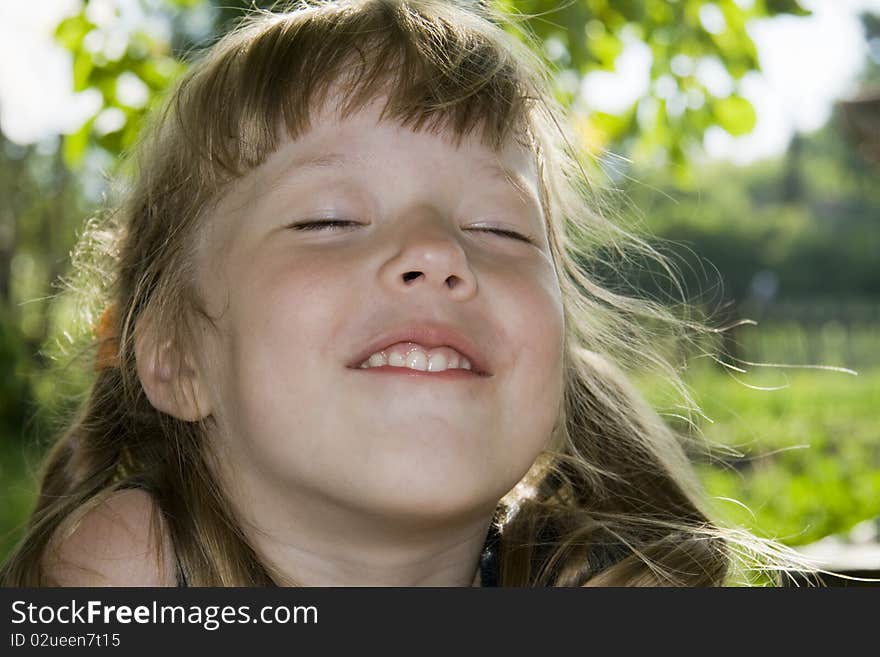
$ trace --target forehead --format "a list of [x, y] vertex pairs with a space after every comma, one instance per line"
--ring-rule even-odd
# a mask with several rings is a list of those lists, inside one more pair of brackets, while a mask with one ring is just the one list
[[383, 116], [385, 98], [380, 96], [356, 111], [343, 115], [331, 95], [330, 99], [311, 115], [308, 129], [293, 142], [289, 137], [282, 139], [279, 148], [266, 164], [262, 177], [266, 183], [274, 178], [349, 167], [375, 167], [393, 158], [421, 168], [430, 168], [433, 163], [457, 166], [456, 171], [445, 171], [441, 173], [459, 173], [462, 177], [479, 176], [480, 180], [492, 179], [510, 184], [519, 194], [540, 199], [536, 152], [511, 138], [497, 150], [483, 143], [479, 129], [460, 137], [441, 125], [421, 126], [415, 129]]

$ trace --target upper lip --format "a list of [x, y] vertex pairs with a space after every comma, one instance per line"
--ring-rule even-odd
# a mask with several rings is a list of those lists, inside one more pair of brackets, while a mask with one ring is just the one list
[[474, 373], [484, 376], [491, 376], [484, 356], [464, 334], [448, 324], [434, 321], [409, 322], [383, 333], [374, 339], [348, 364], [348, 368], [357, 368], [371, 355], [399, 342], [413, 342], [429, 349], [442, 346], [447, 346], [452, 348], [470, 361]]

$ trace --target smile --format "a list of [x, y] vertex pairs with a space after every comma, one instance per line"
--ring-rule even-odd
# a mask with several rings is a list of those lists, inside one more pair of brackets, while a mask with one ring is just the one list
[[395, 368], [403, 368], [418, 371], [437, 373], [453, 369], [472, 370], [472, 366], [469, 360], [451, 347], [443, 346], [429, 349], [412, 342], [400, 342], [380, 351], [373, 353], [358, 366], [363, 369], [379, 368], [389, 366]]

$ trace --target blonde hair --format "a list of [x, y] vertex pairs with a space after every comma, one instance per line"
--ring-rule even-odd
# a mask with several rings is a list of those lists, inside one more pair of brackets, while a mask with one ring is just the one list
[[585, 269], [610, 254], [634, 251], [669, 267], [658, 251], [602, 216], [585, 165], [551, 90], [550, 74], [526, 44], [501, 28], [505, 20], [478, 3], [419, 0], [354, 0], [301, 3], [287, 13], [255, 12], [213, 46], [189, 70], [144, 131], [136, 155], [134, 184], [117, 210], [89, 220], [74, 256], [77, 289], [87, 294], [83, 311], [88, 318], [110, 307], [102, 319], [109, 328], [97, 347], [99, 368], [86, 402], [46, 458], [37, 505], [25, 537], [4, 567], [1, 580], [8, 585], [45, 585], [42, 561], [50, 540], [63, 522], [79, 518], [118, 488], [138, 484], [154, 495], [189, 583], [204, 586], [270, 585], [284, 582], [256, 553], [217, 484], [206, 448], [212, 418], [188, 423], [157, 411], [148, 401], [135, 368], [134, 327], [140, 318], [181, 353], [197, 351], [197, 321], [211, 320], [195, 288], [194, 247], [200, 226], [226, 186], [264, 161], [286, 135], [294, 139], [308, 130], [312, 113], [323, 104], [332, 85], [343, 83], [347, 94], [339, 113], [345, 117], [380, 96], [387, 97], [383, 117], [416, 130], [448, 130], [459, 139], [473, 132], [496, 151], [513, 138], [531, 149], [537, 161], [549, 240], [563, 296], [566, 331], [563, 404], [549, 446], [516, 488], [500, 501], [495, 520], [500, 531], [499, 582], [500, 586], [645, 585], [718, 585], [732, 582], [736, 563], [769, 571], [782, 567], [781, 547], [713, 519], [679, 436], [660, 418], [624, 374], [624, 367], [657, 369], [692, 403], [683, 382], [656, 344], [663, 335], [686, 341], [715, 329], [678, 316], [657, 302], [607, 290]]

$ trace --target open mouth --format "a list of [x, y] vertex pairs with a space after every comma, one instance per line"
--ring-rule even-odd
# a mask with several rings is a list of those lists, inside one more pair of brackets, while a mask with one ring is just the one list
[[353, 369], [363, 369], [371, 371], [389, 371], [414, 372], [435, 376], [451, 372], [471, 376], [488, 377], [492, 375], [480, 350], [463, 334], [448, 326], [435, 323], [421, 323], [403, 327], [378, 338], [360, 352], [347, 366]]
[[470, 359], [449, 346], [442, 346], [429, 349], [412, 342], [397, 343], [383, 350], [376, 352], [359, 364], [358, 369], [400, 369], [437, 374], [449, 371], [457, 371], [468, 372], [478, 375], [485, 374], [474, 367]]

